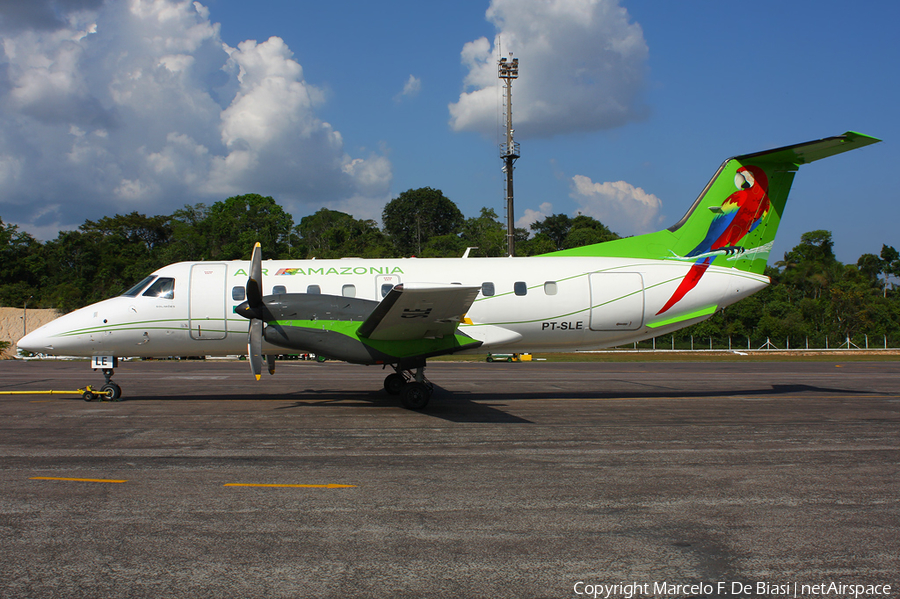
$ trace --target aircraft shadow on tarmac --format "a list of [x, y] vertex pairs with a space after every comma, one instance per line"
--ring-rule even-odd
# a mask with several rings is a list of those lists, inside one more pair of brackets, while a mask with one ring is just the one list
[[[357, 409], [394, 407], [400, 408], [400, 399], [381, 391], [352, 391], [329, 389], [303, 389], [286, 393], [256, 394], [239, 393], [217, 394], [213, 397], [196, 395], [188, 397], [182, 396], [156, 395], [126, 396], [120, 401], [181, 401], [214, 399], [214, 401], [295, 401], [288, 405], [276, 406], [275, 410], [315, 409], [324, 407]], [[508, 413], [499, 408], [506, 407], [502, 402], [516, 400], [515, 394], [500, 395], [479, 395], [477, 403], [464, 394], [458, 394], [435, 385], [433, 399], [425, 409], [420, 411], [410, 411], [410, 413], [439, 418], [453, 422], [496, 423], [533, 423], [528, 420]], [[545, 397], [549, 398], [553, 395], [548, 393]]]
[[[775, 384], [755, 389], [731, 389], [687, 390], [658, 387], [631, 391], [617, 391], [599, 392], [588, 390], [568, 391], [558, 388], [528, 392], [495, 390], [480, 392], [448, 390], [436, 385], [433, 399], [423, 411], [413, 413], [459, 423], [532, 423], [532, 421], [511, 414], [502, 409], [523, 400], [669, 400], [748, 398], [764, 399], [797, 394], [808, 394], [812, 397], [824, 395], [881, 395], [874, 391], [834, 388], [802, 384]], [[353, 391], [330, 389], [304, 389], [284, 393], [215, 395], [215, 401], [252, 401], [295, 400], [290, 405], [276, 406], [275, 410], [315, 409], [323, 407], [356, 408], [400, 407], [399, 399], [380, 391]], [[123, 398], [127, 400], [184, 400], [168, 396], [144, 396]]]
[[[464, 394], [458, 394], [435, 385], [433, 398], [425, 409], [415, 413], [459, 423], [471, 422], [476, 423], [533, 423], [528, 420], [508, 413], [497, 407], [506, 407], [501, 404], [497, 406], [479, 402], [501, 399], [497, 397], [485, 397], [477, 403]], [[303, 400], [288, 406], [281, 406], [275, 409], [295, 409], [314, 408], [319, 406], [376, 407], [389, 407], [400, 406], [399, 398], [379, 392], [363, 392], [349, 393], [342, 391], [316, 390], [307, 390], [302, 393]]]

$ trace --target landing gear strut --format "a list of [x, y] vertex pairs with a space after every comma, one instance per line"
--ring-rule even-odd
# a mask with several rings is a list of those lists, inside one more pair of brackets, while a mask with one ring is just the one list
[[95, 391], [88, 386], [83, 395], [83, 399], [89, 402], [99, 398], [104, 398], [108, 401], [120, 401], [122, 393], [121, 387], [110, 379], [114, 373], [114, 368], [117, 364], [117, 359], [113, 357], [99, 357], [94, 357], [92, 366], [94, 370], [101, 370], [105, 378], [105, 383], [100, 389]]
[[424, 376], [425, 363], [415, 368], [415, 373], [410, 369], [405, 369], [398, 365], [394, 365], [395, 373], [389, 375], [385, 378], [384, 387], [389, 394], [400, 396], [401, 404], [406, 408], [412, 410], [420, 410], [425, 408], [431, 397], [433, 390], [433, 386]]
[[122, 393], [120, 386], [112, 381], [111, 378], [114, 373], [114, 369], [104, 369], [103, 372], [105, 379], [105, 383], [100, 390], [101, 393], [106, 393], [109, 401], [120, 401]]

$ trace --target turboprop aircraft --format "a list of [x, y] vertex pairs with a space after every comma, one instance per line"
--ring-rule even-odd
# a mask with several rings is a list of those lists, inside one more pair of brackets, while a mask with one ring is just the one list
[[433, 388], [424, 375], [427, 358], [453, 353], [537, 351], [546, 352], [605, 348], [652, 338], [700, 322], [721, 309], [765, 287], [771, 281], [763, 273], [796, 171], [800, 165], [881, 141], [856, 132], [732, 158], [723, 163], [683, 218], [667, 230], [533, 257], [482, 258], [293, 260], [263, 261], [258, 243], [249, 262], [180, 262], [159, 269], [121, 295], [69, 313], [23, 337], [17, 347], [34, 353], [93, 357], [92, 368], [103, 370], [107, 382], [100, 391], [117, 400], [122, 390], [111, 379], [117, 358], [248, 354], [252, 372], [259, 381], [264, 361], [272, 374], [277, 354], [308, 352], [357, 364], [390, 365], [394, 371], [384, 381], [384, 388], [412, 410], [426, 407]]

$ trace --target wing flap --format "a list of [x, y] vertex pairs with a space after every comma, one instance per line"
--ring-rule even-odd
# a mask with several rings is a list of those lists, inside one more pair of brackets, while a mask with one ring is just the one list
[[394, 287], [366, 319], [357, 331], [358, 336], [375, 340], [396, 341], [441, 337], [453, 334], [476, 298], [481, 287], [425, 283], [404, 283]]

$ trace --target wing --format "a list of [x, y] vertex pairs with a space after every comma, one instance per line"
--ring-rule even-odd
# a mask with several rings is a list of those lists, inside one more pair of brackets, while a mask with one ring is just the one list
[[381, 341], [404, 341], [428, 338], [437, 338], [453, 335], [477, 296], [481, 287], [424, 283], [406, 283], [395, 286], [364, 321], [356, 333], [361, 337]]

